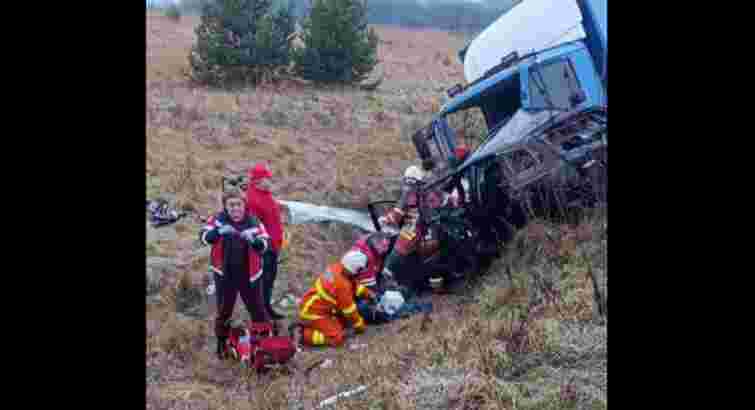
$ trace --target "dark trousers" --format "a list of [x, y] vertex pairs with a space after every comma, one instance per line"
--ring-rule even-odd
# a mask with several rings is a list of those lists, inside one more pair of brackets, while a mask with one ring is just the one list
[[264, 272], [263, 276], [264, 282], [264, 295], [265, 305], [268, 310], [272, 312], [271, 300], [274, 283], [277, 275], [278, 263], [278, 254], [271, 249], [263, 255]]
[[394, 279], [398, 285], [405, 287], [408, 292], [403, 296], [407, 299], [417, 290], [423, 287], [427, 279], [424, 275], [423, 267], [420, 264], [419, 256], [414, 252], [407, 255], [403, 254], [394, 248], [385, 259], [385, 268], [393, 273]]
[[214, 272], [217, 297], [217, 314], [215, 322], [215, 333], [217, 337], [227, 337], [229, 329], [226, 323], [232, 316], [237, 296], [239, 294], [253, 322], [263, 322], [270, 321], [270, 316], [265, 305], [263, 290], [263, 278], [261, 277], [254, 282], [250, 283], [248, 274], [242, 275], [230, 276], [228, 274], [221, 276]]

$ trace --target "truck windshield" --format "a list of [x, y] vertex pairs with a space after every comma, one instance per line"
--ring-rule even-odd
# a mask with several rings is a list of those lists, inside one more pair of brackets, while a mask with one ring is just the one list
[[[435, 136], [441, 135], [454, 145], [465, 144], [472, 152], [496, 130], [504, 126], [522, 107], [520, 74], [516, 72], [479, 91], [462, 104], [462, 109], [452, 111], [443, 117], [444, 126], [435, 130]], [[448, 151], [442, 151], [433, 146], [435, 156], [442, 159], [443, 166], [447, 166]]]
[[552, 108], [567, 110], [572, 109], [576, 104], [581, 93], [579, 83], [573, 67], [568, 59], [560, 59], [553, 62], [539, 64], [530, 69], [528, 82], [530, 98], [530, 107], [526, 107], [533, 110], [540, 110]]

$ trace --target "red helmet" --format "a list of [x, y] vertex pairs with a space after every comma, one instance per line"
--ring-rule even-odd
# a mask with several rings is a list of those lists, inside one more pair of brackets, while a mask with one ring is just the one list
[[469, 153], [469, 148], [465, 145], [461, 145], [457, 147], [456, 147], [454, 151], [455, 155], [458, 160], [464, 160]]

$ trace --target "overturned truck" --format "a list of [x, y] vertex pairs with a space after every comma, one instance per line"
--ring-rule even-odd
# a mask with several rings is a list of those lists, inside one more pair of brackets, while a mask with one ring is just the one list
[[[446, 230], [444, 240], [453, 242], [428, 255], [417, 255], [423, 273], [443, 271], [457, 277], [489, 262], [497, 253], [497, 245], [507, 241], [532, 218], [552, 218], [572, 220], [584, 209], [607, 204], [607, 0], [529, 0], [516, 5], [488, 27], [459, 52], [468, 85], [457, 85], [448, 91], [450, 99], [426, 126], [412, 136], [420, 160], [432, 160], [436, 165], [431, 177], [422, 182], [424, 190], [465, 186], [467, 201], [460, 209], [432, 209], [420, 207], [421, 218]], [[447, 121], [451, 114], [477, 108], [483, 115], [487, 131], [480, 144], [461, 162], [454, 156], [458, 138]], [[370, 204], [369, 208], [376, 230], [381, 229], [377, 219], [381, 206], [389, 206], [395, 201], [381, 201]], [[470, 263], [470, 251], [477, 263]]]

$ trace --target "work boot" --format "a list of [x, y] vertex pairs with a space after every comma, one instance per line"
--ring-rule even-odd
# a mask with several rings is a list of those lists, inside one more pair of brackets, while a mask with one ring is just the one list
[[429, 279], [429, 283], [433, 294], [438, 294], [438, 295], [447, 293], [447, 289], [445, 287], [444, 281], [443, 277], [432, 277]]
[[218, 337], [217, 340], [217, 349], [216, 353], [219, 360], [224, 360], [227, 358], [226, 345], [227, 337]]

